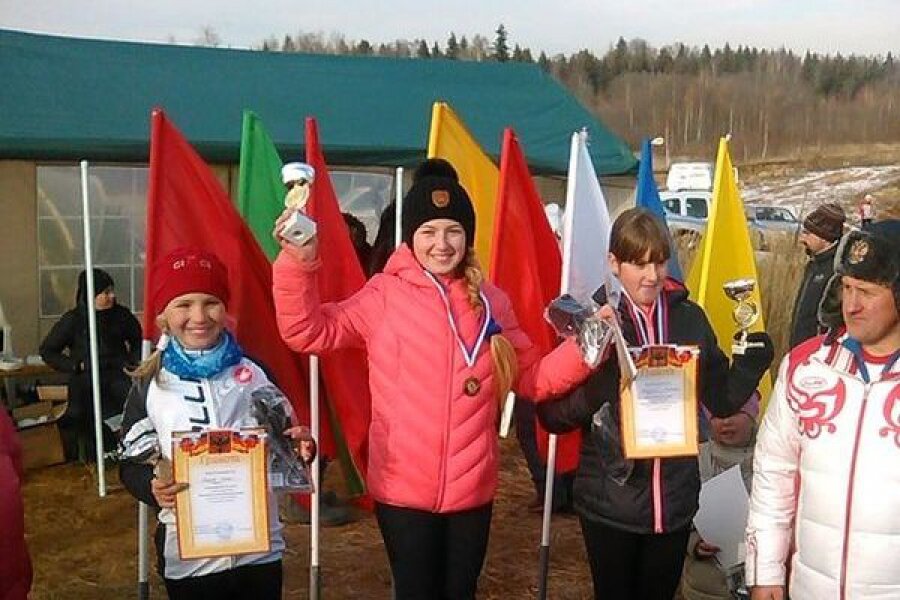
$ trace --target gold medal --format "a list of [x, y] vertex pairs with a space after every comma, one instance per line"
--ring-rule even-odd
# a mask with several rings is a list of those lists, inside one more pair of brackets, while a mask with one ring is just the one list
[[480, 391], [481, 385], [480, 380], [473, 376], [466, 379], [464, 386], [464, 393], [471, 397], [476, 395]]

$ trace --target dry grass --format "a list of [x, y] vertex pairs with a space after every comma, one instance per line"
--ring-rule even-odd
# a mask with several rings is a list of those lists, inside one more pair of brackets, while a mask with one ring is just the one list
[[[763, 303], [763, 316], [767, 331], [772, 338], [775, 349], [775, 360], [772, 364], [777, 365], [788, 350], [791, 320], [794, 304], [806, 261], [805, 254], [793, 235], [775, 233], [766, 235], [764, 249], [756, 249], [756, 260], [760, 287]], [[688, 274], [703, 236], [697, 234], [680, 235], [674, 240], [683, 274]]]
[[[31, 600], [70, 600], [123, 599], [136, 597], [136, 503], [120, 486], [105, 498], [97, 499], [95, 477], [81, 465], [69, 464], [28, 472], [24, 488], [27, 539], [35, 573]], [[535, 598], [537, 591], [537, 551], [540, 539], [541, 517], [525, 510], [534, 493], [528, 470], [514, 439], [501, 441], [500, 487], [495, 503], [488, 553], [480, 581], [478, 598], [491, 600]], [[320, 559], [323, 597], [328, 599], [391, 598], [390, 570], [374, 516], [364, 512], [358, 521], [343, 527], [321, 530]], [[577, 520], [573, 517], [556, 517], [553, 521], [549, 590], [553, 599], [576, 600], [592, 598], [590, 575]], [[309, 526], [293, 524], [284, 527], [288, 548], [284, 558], [284, 598], [297, 599], [309, 598]], [[151, 572], [151, 598], [165, 598], [165, 593], [159, 576]], [[109, 471], [109, 478], [115, 483], [115, 471]], [[338, 471], [329, 469], [329, 478]]]

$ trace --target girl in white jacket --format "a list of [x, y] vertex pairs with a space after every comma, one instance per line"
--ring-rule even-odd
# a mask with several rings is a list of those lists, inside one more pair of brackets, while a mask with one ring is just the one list
[[[176, 250], [153, 268], [153, 306], [164, 307], [157, 320], [164, 335], [170, 338], [133, 373], [136, 380], [125, 408], [121, 480], [134, 497], [158, 509], [159, 524], [155, 535], [159, 570], [170, 598], [210, 598], [238, 600], [252, 596], [261, 600], [275, 600], [281, 597], [283, 541], [275, 496], [270, 488], [268, 498], [270, 550], [262, 553], [187, 560], [180, 559], [175, 514], [175, 498], [188, 484], [174, 483], [168, 475], [154, 472], [153, 463], [158, 456], [171, 461], [172, 432], [202, 429], [233, 429], [261, 426], [251, 408], [251, 394], [263, 388], [275, 390], [261, 367], [246, 357], [232, 335], [225, 329], [226, 307], [229, 295], [225, 268], [215, 256], [199, 249]], [[283, 433], [299, 441], [306, 460], [314, 453], [314, 445], [306, 427], [292, 426]]]

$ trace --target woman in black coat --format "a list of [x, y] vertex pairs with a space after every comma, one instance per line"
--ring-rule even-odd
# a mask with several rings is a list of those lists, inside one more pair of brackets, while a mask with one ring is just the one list
[[[93, 413], [87, 305], [86, 271], [79, 273], [75, 307], [64, 314], [53, 327], [40, 346], [40, 353], [45, 362], [56, 370], [69, 374], [68, 387], [69, 406], [59, 423], [67, 459], [78, 458], [78, 439], [84, 440], [89, 456], [93, 456]], [[102, 269], [94, 269], [94, 287], [97, 292], [93, 302], [96, 310], [102, 417], [105, 421], [120, 414], [132, 382], [124, 369], [134, 367], [140, 362], [141, 326], [129, 309], [117, 303], [112, 277]], [[115, 448], [116, 438], [108, 424], [104, 424], [104, 446], [107, 451]]]

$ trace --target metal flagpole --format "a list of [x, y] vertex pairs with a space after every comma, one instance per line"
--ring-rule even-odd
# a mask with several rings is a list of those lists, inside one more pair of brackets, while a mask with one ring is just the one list
[[[539, 551], [538, 599], [546, 600], [547, 596], [550, 553], [550, 528], [555, 478], [555, 468], [557, 449], [557, 436], [550, 433], [548, 444], [548, 457], [546, 467], [544, 501], [541, 540]], [[562, 269], [560, 287], [560, 295], [568, 292], [572, 266], [571, 262], [574, 224], [574, 205], [576, 189], [575, 180], [578, 142], [583, 143], [587, 133], [582, 129], [579, 133], [573, 134], [570, 149], [570, 160], [568, 174], [565, 212], [563, 222], [563, 236]]]
[[[312, 465], [312, 474], [314, 490], [310, 497], [311, 524], [310, 539], [310, 600], [319, 600], [321, 589], [319, 570], [319, 549], [320, 505], [321, 484], [320, 479], [320, 460], [321, 453], [317, 452]], [[311, 432], [318, 445], [320, 438], [319, 391], [319, 358], [313, 354], [309, 359], [310, 373], [310, 386]]]
[[103, 428], [100, 393], [96, 312], [94, 302], [96, 294], [94, 285], [91, 234], [90, 217], [89, 182], [88, 163], [85, 159], [80, 162], [83, 218], [84, 253], [86, 277], [86, 306], [88, 319], [89, 341], [90, 372], [93, 404], [95, 444], [96, 448], [96, 461], [98, 476], [98, 493], [101, 498], [106, 496], [106, 489], [103, 440]]
[[403, 175], [404, 171], [403, 167], [397, 167], [395, 171], [395, 220], [394, 224], [395, 228], [395, 248], [401, 244], [402, 240], [402, 221], [403, 199]]
[[[148, 505], [142, 502], [138, 501], [138, 600], [148, 600], [150, 597], [149, 582], [149, 509]], [[152, 350], [152, 341], [144, 339], [142, 343], [142, 350], [141, 354], [142, 360], [146, 359], [150, 354]]]

